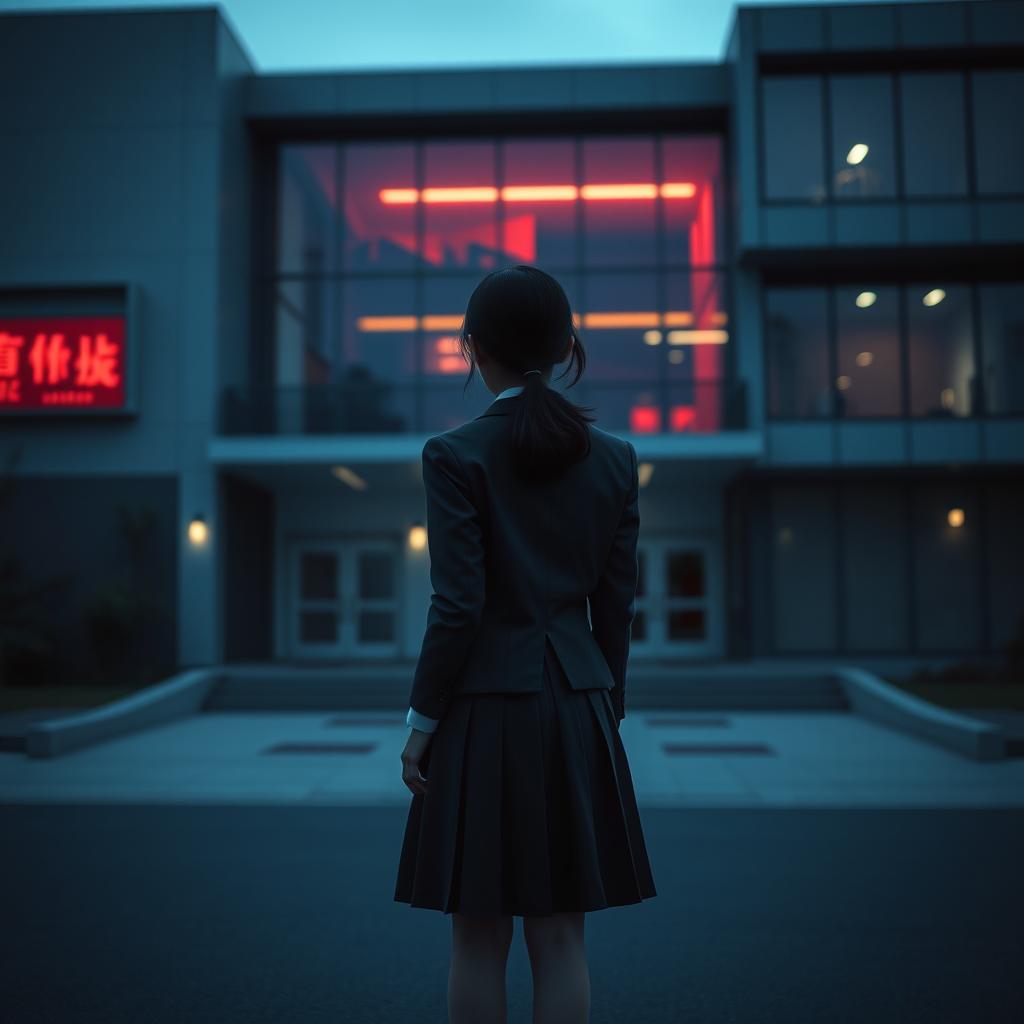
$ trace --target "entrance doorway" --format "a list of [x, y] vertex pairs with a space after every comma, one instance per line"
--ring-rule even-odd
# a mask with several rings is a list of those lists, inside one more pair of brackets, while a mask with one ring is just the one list
[[716, 543], [709, 539], [673, 536], [669, 537], [643, 537], [638, 542], [638, 580], [635, 615], [631, 636], [631, 654], [661, 658], [698, 657], [718, 657], [722, 652], [720, 582]]
[[288, 642], [290, 655], [300, 657], [334, 657], [393, 658], [398, 652], [399, 626], [399, 549], [397, 544], [386, 540], [347, 539], [326, 541], [293, 541], [290, 547], [289, 560]]

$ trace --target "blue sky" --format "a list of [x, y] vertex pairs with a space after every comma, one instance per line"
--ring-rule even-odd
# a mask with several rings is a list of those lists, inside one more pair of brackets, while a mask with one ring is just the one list
[[[721, 58], [736, 6], [731, 0], [522, 0], [503, 3], [486, 0], [229, 0], [220, 4], [261, 71], [425, 68], [668, 62], [673, 61], [717, 61]], [[214, 4], [139, 2], [129, 4], [66, 0], [0, 0], [0, 10], [19, 10], [210, 6]]]

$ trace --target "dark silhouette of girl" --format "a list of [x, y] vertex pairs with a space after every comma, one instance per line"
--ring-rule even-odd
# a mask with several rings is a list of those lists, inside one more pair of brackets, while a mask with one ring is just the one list
[[548, 384], [553, 365], [570, 358], [576, 365], [575, 385], [585, 366], [585, 356], [566, 295], [558, 281], [533, 266], [519, 265], [489, 273], [471, 295], [459, 336], [464, 356], [496, 398], [480, 416], [427, 440], [422, 452], [432, 595], [410, 697], [402, 778], [413, 794], [402, 845], [394, 899], [452, 914], [453, 935], [447, 1006], [452, 1024], [505, 1022], [505, 972], [515, 916], [521, 916], [533, 976], [535, 1024], [575, 1024], [589, 1019], [590, 985], [584, 943], [585, 912], [639, 902], [656, 894], [626, 755], [618, 730], [624, 715], [624, 685], [637, 580], [638, 474], [634, 445], [593, 425], [592, 419]]

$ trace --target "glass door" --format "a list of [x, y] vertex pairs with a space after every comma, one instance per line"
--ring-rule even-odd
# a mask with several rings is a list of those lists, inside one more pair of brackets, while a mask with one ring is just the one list
[[635, 616], [631, 637], [631, 654], [655, 657], [706, 657], [721, 654], [716, 547], [711, 540], [699, 538], [645, 537], [638, 542], [638, 581]]
[[291, 655], [302, 657], [395, 657], [398, 650], [399, 611], [399, 547], [391, 541], [359, 540], [297, 541], [292, 543], [290, 560], [289, 643]]

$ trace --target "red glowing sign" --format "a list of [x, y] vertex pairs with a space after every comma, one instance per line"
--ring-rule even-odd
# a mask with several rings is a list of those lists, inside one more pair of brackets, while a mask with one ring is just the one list
[[0, 411], [77, 408], [119, 409], [125, 406], [125, 318], [121, 316], [0, 318]]

